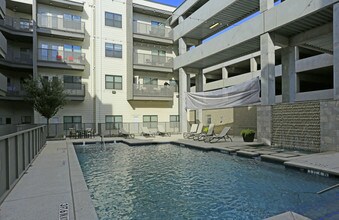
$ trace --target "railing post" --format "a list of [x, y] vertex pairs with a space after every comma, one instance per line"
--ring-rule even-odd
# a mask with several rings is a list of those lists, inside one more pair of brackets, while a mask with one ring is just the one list
[[16, 154], [15, 152], [16, 156], [15, 154], [16, 158], [16, 178], [20, 177], [19, 176], [19, 152], [18, 139], [18, 135], [16, 135], [15, 138], [15, 148]]
[[6, 145], [5, 150], [6, 154], [5, 159], [6, 157], [6, 170], [7, 168], [6, 173], [6, 189], [9, 190], [10, 188], [10, 156], [9, 149], [10, 145], [9, 142], [9, 138], [7, 138], [6, 141]]

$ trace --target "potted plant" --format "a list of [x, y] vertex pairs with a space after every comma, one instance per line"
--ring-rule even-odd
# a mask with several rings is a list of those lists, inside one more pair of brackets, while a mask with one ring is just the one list
[[243, 129], [241, 132], [241, 134], [243, 138], [244, 142], [252, 142], [254, 141], [255, 131], [251, 129]]

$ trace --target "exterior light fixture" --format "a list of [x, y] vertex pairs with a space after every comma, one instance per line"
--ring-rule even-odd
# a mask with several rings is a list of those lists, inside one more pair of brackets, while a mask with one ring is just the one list
[[217, 22], [213, 24], [208, 28], [211, 29], [212, 29], [220, 25], [222, 23], [219, 22]]

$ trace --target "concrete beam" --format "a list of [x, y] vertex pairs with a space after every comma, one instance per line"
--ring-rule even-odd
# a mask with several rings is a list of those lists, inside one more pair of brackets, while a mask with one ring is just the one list
[[268, 10], [273, 7], [274, 7], [274, 0], [260, 0], [260, 12], [263, 12]]
[[320, 37], [321, 36], [334, 33], [333, 32], [333, 24], [331, 21], [331, 23], [318, 27], [308, 31], [302, 33], [295, 36], [290, 39], [290, 46], [296, 46], [301, 45], [309, 41]]
[[197, 3], [200, 1], [198, 0], [186, 0], [174, 11], [170, 21], [170, 25], [172, 25], [177, 21], [179, 20], [180, 16], [184, 15], [185, 13]]

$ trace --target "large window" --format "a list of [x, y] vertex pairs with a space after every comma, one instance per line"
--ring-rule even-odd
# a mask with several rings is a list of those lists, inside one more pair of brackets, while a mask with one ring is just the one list
[[105, 78], [105, 88], [107, 89], [111, 89], [122, 90], [122, 76], [108, 75], [106, 75]]
[[63, 76], [64, 88], [67, 89], [73, 89], [80, 90], [82, 85], [81, 84], [81, 78], [82, 80], [81, 76], [73, 76], [69, 75], [65, 75]]
[[179, 123], [180, 119], [179, 115], [170, 115], [170, 127], [173, 128], [179, 128]]
[[158, 79], [157, 78], [145, 77], [143, 79], [143, 84], [148, 85], [158, 85]]
[[108, 57], [122, 58], [122, 45], [120, 44], [106, 43], [105, 46], [105, 56]]
[[120, 28], [122, 28], [122, 15], [108, 12], [105, 12], [105, 25], [108, 26]]
[[106, 114], [105, 119], [106, 130], [111, 130], [118, 129], [122, 128], [123, 123], [123, 119], [122, 115], [107, 115]]
[[153, 128], [157, 128], [158, 126], [158, 116], [156, 115], [144, 115], [143, 118], [143, 125], [144, 127]]
[[64, 116], [63, 120], [64, 124], [64, 130], [68, 130], [69, 128], [73, 128], [77, 130], [80, 129], [81, 129], [82, 125], [82, 117], [80, 116]]

